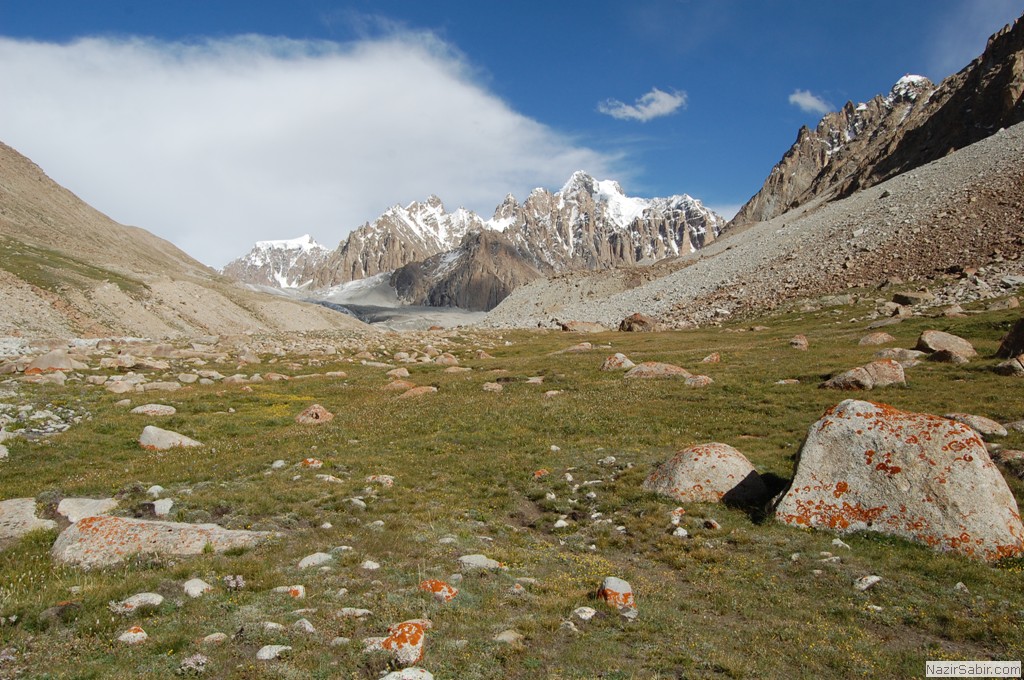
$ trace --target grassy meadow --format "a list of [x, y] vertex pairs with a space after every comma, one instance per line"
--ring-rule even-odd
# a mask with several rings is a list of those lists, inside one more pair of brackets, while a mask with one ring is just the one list
[[[778, 491], [788, 480], [807, 428], [846, 394], [817, 389], [823, 378], [869, 361], [879, 348], [857, 346], [866, 329], [865, 308], [846, 307], [697, 330], [648, 334], [444, 331], [467, 373], [445, 373], [441, 366], [410, 363], [411, 381], [440, 391], [411, 400], [383, 390], [386, 369], [321, 356], [312, 370], [303, 356], [241, 369], [250, 372], [346, 371], [348, 377], [189, 387], [170, 394], [131, 395], [133, 406], [154, 401], [174, 405], [178, 414], [160, 419], [128, 414], [117, 395], [76, 382], [62, 388], [22, 385], [19, 400], [72, 406], [92, 416], [64, 434], [33, 442], [9, 439], [10, 460], [0, 465], [0, 498], [35, 497], [41, 508], [62, 497], [120, 497], [115, 514], [142, 514], [148, 486], [159, 483], [175, 501], [168, 519], [282, 532], [280, 537], [257, 548], [176, 560], [141, 557], [121, 567], [89, 571], [52, 565], [48, 552], [57, 532], [34, 532], [0, 553], [0, 646], [12, 659], [0, 662], [0, 677], [51, 678], [173, 677], [184, 659], [199, 652], [210, 658], [203, 678], [378, 678], [389, 666], [385, 656], [362, 653], [361, 638], [385, 635], [388, 625], [415, 617], [432, 619], [421, 666], [441, 678], [720, 678], [923, 677], [925, 659], [1021, 659], [1024, 654], [1024, 559], [987, 565], [872, 533], [843, 536], [850, 549], [833, 547], [834, 534], [785, 527], [759, 514], [712, 505], [685, 505], [688, 538], [673, 537], [668, 513], [678, 504], [640, 489], [646, 475], [678, 449], [715, 440], [741, 450]], [[952, 318], [914, 318], [884, 329], [898, 340], [889, 346], [913, 347], [922, 329], [948, 330], [971, 340], [982, 356], [964, 366], [925, 362], [907, 371], [908, 387], [853, 395], [924, 413], [971, 412], [1004, 422], [1024, 418], [1024, 382], [992, 373], [998, 341], [1019, 314], [1012, 310]], [[599, 367], [613, 351], [639, 361], [666, 361], [714, 378], [714, 385], [695, 389], [673, 380], [629, 381]], [[452, 603], [441, 605], [416, 587], [425, 578], [449, 579], [459, 556], [473, 552], [501, 561], [507, 570], [466, 574]], [[632, 584], [641, 615], [630, 622], [594, 599], [604, 576], [620, 576]], [[157, 453], [141, 450], [136, 439], [149, 423], [204, 441], [205, 447]], [[107, 604], [145, 590], [165, 595], [162, 605], [128, 618], [112, 613]], [[424, 347], [394, 333], [369, 347], [384, 362], [394, 352]], [[332, 423], [298, 426], [293, 417], [314, 402], [337, 414]], [[304, 555], [342, 546], [329, 570], [297, 568]], [[257, 661], [254, 654], [264, 644], [286, 644], [293, 648], [281, 661]], [[215, 586], [213, 592], [191, 600], [181, 583], [196, 576]], [[150, 634], [146, 643], [128, 647], [116, 638], [136, 623]], [[305, 584], [307, 598], [294, 601], [273, 587]], [[871, 573], [883, 580], [865, 593], [854, 590], [853, 581]], [[508, 628], [525, 635], [521, 646], [493, 641]], [[809, 351], [795, 351], [787, 342], [797, 332], [808, 336]], [[583, 340], [596, 346], [585, 353], [553, 353]], [[230, 638], [220, 645], [200, 645], [201, 637], [220, 631]], [[365, 619], [341, 617], [342, 606], [370, 609]], [[366, 483], [373, 474], [394, 475], [394, 488]], [[600, 612], [587, 623], [571, 615], [581, 605]], [[243, 575], [245, 588], [229, 591], [222, 578]], [[1001, 444], [1024, 449], [1024, 434], [1013, 432]], [[1024, 483], [1006, 474], [1019, 503], [1024, 499]], [[317, 631], [303, 634], [290, 626], [306, 617]], [[309, 456], [324, 461], [319, 471], [298, 465]], [[502, 381], [502, 393], [483, 392], [483, 382]], [[376, 572], [359, 568], [367, 558], [382, 565]], [[821, 562], [823, 551], [841, 556], [841, 563]], [[285, 625], [281, 631], [263, 630], [265, 620]], [[209, 365], [229, 376], [237, 367]], [[720, 363], [700, 363], [715, 351]], [[348, 502], [361, 496], [366, 510]], [[476, 359], [479, 348], [495, 358]]]

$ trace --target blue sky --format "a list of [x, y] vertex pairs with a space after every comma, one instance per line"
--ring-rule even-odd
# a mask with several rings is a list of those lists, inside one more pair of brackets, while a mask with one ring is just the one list
[[148, 228], [214, 267], [246, 251], [254, 240], [311, 235], [332, 247], [352, 229], [392, 206], [438, 194], [450, 210], [463, 205], [487, 216], [508, 192], [522, 200], [536, 185], [556, 190], [576, 168], [619, 181], [630, 196], [661, 196], [685, 192], [728, 214], [750, 197], [804, 125], [815, 125], [824, 111], [886, 92], [899, 77], [912, 72], [940, 81], [980, 54], [989, 35], [1024, 12], [1024, 0], [815, 0], [657, 0], [568, 2], [250, 0], [106, 1], [0, 0], [0, 140], [35, 160], [52, 177], [116, 220]]

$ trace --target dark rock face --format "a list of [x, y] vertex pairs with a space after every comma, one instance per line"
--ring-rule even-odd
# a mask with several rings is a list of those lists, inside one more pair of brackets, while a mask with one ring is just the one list
[[906, 76], [896, 83], [889, 94], [859, 105], [848, 102], [840, 111], [826, 114], [815, 130], [801, 128], [794, 144], [772, 170], [760, 191], [743, 207], [729, 226], [741, 226], [773, 218], [819, 197], [841, 198], [937, 159], [1024, 120], [1024, 20], [1020, 19], [991, 37], [983, 55], [956, 74], [949, 77], [937, 87], [924, 77]]
[[401, 300], [414, 304], [433, 306], [453, 306], [468, 310], [481, 311], [492, 309], [515, 288], [541, 276], [541, 272], [529, 264], [529, 260], [502, 233], [491, 231], [478, 231], [467, 235], [456, 250], [435, 255], [421, 262], [414, 262], [398, 269], [392, 274], [391, 283], [397, 290]]

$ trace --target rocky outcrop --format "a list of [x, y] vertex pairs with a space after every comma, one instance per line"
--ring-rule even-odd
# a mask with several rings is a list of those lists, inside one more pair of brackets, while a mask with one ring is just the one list
[[980, 436], [966, 425], [936, 416], [898, 411], [890, 406], [848, 399], [826, 411], [822, 418], [811, 426], [798, 456], [794, 479], [774, 511], [779, 520], [798, 527], [827, 529], [839, 532], [872, 531], [896, 535], [944, 551], [950, 551], [989, 561], [1024, 553], [1024, 528], [1014, 496], [990, 458]]
[[849, 102], [839, 111], [826, 114], [815, 129], [801, 128], [793, 145], [772, 170], [760, 191], [741, 209], [729, 226], [739, 226], [767, 220], [818, 198], [840, 198], [937, 159], [1024, 120], [1024, 22], [1020, 19], [991, 37], [983, 55], [936, 87], [922, 76], [905, 76], [899, 80], [888, 94], [860, 104]]
[[483, 230], [467, 234], [457, 249], [435, 255], [420, 262], [414, 262], [401, 267], [392, 274], [391, 285], [396, 288], [400, 300], [412, 304], [435, 306], [452, 306], [475, 311], [485, 311], [493, 308], [516, 288], [541, 276], [541, 272], [530, 264], [530, 259], [500, 232]]

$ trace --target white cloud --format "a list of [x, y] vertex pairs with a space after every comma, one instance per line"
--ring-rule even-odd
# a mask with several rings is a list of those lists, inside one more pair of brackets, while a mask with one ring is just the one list
[[684, 92], [675, 92], [669, 93], [653, 87], [652, 90], [639, 98], [633, 106], [614, 99], [606, 100], [598, 105], [598, 112], [623, 120], [635, 120], [646, 122], [652, 119], [672, 114], [680, 108], [686, 106], [688, 95]]
[[805, 112], [822, 115], [834, 109], [833, 105], [822, 98], [807, 90], [801, 90], [797, 89], [788, 98], [789, 103], [796, 106]]
[[461, 205], [488, 214], [510, 190], [523, 198], [535, 186], [560, 186], [575, 168], [613, 175], [617, 159], [587, 148], [518, 113], [474, 81], [470, 65], [432, 34], [399, 33], [344, 45], [251, 36], [186, 43], [90, 38], [59, 44], [0, 39], [0, 139], [38, 163], [51, 177], [118, 221], [141, 226], [169, 240], [206, 263], [218, 266], [245, 252], [255, 240], [293, 237], [306, 232], [333, 247], [351, 230], [396, 203], [407, 203], [437, 193], [451, 209]]

